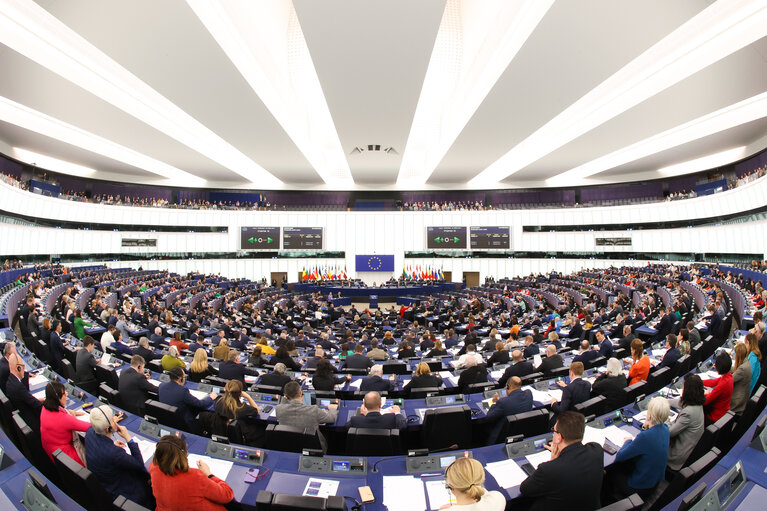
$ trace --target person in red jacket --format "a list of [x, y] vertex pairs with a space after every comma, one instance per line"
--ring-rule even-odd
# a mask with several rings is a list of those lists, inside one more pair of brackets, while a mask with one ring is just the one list
[[182, 509], [186, 511], [225, 511], [225, 505], [234, 499], [233, 489], [225, 482], [212, 474], [207, 464], [201, 460], [197, 462], [197, 468], [190, 468], [188, 464], [188, 453], [185, 441], [173, 435], [165, 435], [158, 441], [152, 462], [149, 467], [152, 489], [157, 504], [156, 511], [172, 511]]
[[174, 338], [170, 341], [169, 346], [176, 346], [180, 353], [183, 349], [189, 349], [189, 344], [183, 342], [181, 332], [177, 331], [174, 334]]
[[715, 422], [729, 411], [734, 382], [730, 370], [732, 366], [732, 359], [726, 352], [722, 352], [715, 358], [715, 369], [720, 376], [719, 378], [703, 380], [704, 387], [714, 387], [711, 391], [707, 392], [704, 407], [706, 425]]

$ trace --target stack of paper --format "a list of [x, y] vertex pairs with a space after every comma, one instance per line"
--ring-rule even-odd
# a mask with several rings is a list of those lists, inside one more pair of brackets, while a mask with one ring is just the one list
[[162, 382], [158, 380], [152, 379], [148, 379], [148, 382], [155, 386], [159, 387], [159, 386]]
[[542, 403], [549, 403], [552, 398], [548, 391], [541, 391], [532, 387], [526, 388], [531, 391], [532, 395], [534, 401]]
[[527, 456], [526, 457], [527, 460], [536, 470], [540, 464], [551, 460], [551, 452], [547, 450], [544, 450]]
[[352, 388], [356, 390], [360, 390], [362, 379], [358, 379], [349, 383], [349, 387]]
[[208, 393], [197, 390], [190, 390], [190, 393], [195, 397], [200, 400], [204, 399], [208, 397]]
[[450, 378], [452, 375], [452, 373], [448, 371], [440, 371], [439, 374], [440, 377], [444, 379]]
[[591, 442], [594, 442], [602, 446], [604, 445], [605, 438], [603, 430], [591, 427], [586, 425], [582, 442], [584, 444]]
[[190, 453], [188, 456], [188, 463], [190, 468], [197, 468], [197, 461], [204, 461], [209, 467], [212, 474], [225, 481], [234, 463], [232, 462]]
[[450, 504], [457, 504], [452, 492], [445, 487], [445, 479], [441, 479], [437, 480], [424, 481], [425, 487], [429, 502], [429, 510], [439, 510], [442, 506]]
[[46, 377], [39, 374], [37, 374], [29, 378], [29, 387], [32, 388], [42, 384], [47, 384], [48, 380], [49, 381]]
[[493, 371], [490, 372], [490, 376], [494, 379], [497, 380], [501, 378], [504, 372], [504, 371], [502, 368], [501, 370]]
[[602, 431], [606, 439], [613, 443], [616, 446], [620, 447], [624, 444], [626, 437], [630, 437], [633, 439], [636, 435], [629, 431], [620, 428], [614, 425], [612, 425], [602, 430]]
[[422, 510], [426, 509], [426, 503], [423, 484], [420, 479], [417, 479], [413, 476], [383, 476], [383, 504], [387, 507], [389, 511], [405, 511]]
[[542, 359], [540, 355], [534, 355], [533, 360], [533, 365], [536, 367], [540, 366]]
[[304, 496], [310, 496], [322, 498], [326, 498], [329, 496], [335, 496], [340, 482], [335, 480], [331, 480], [315, 478], [309, 478], [309, 479], [302, 494]]
[[525, 473], [513, 459], [505, 460], [486, 464], [486, 469], [494, 478], [500, 487], [507, 489], [520, 485], [527, 477]]
[[563, 391], [560, 389], [549, 389], [548, 392], [550, 396], [558, 401], [561, 401]]
[[449, 381], [455, 386], [459, 385], [458, 384], [459, 376], [451, 376], [446, 379]]

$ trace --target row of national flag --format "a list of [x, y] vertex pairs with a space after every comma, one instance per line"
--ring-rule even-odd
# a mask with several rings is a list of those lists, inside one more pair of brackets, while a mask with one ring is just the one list
[[347, 280], [348, 278], [346, 266], [342, 269], [338, 266], [330, 265], [324, 265], [322, 266], [316, 266], [309, 269], [308, 271], [304, 268], [301, 275], [301, 280], [304, 281], [331, 280]]
[[444, 280], [443, 270], [441, 268], [437, 268], [430, 266], [415, 265], [415, 266], [410, 265], [403, 267], [402, 276], [407, 279], [434, 280]]

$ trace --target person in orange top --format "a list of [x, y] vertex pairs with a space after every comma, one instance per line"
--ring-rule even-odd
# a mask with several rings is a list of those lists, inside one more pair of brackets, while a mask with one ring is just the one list
[[180, 353], [183, 349], [189, 349], [189, 344], [184, 343], [182, 339], [182, 335], [180, 331], [176, 331], [173, 338], [168, 345], [172, 346], [176, 346]]
[[646, 381], [648, 377], [650, 368], [650, 360], [648, 356], [644, 354], [644, 349], [642, 341], [639, 339], [634, 339], [631, 344], [632, 361], [632, 365], [629, 371], [629, 377], [630, 379], [629, 386], [640, 381]]
[[207, 464], [201, 460], [197, 462], [197, 468], [190, 468], [188, 464], [188, 453], [185, 441], [173, 435], [165, 435], [158, 441], [152, 462], [149, 467], [152, 489], [157, 504], [156, 511], [171, 511], [181, 509], [188, 511], [226, 511], [225, 505], [234, 499], [233, 489], [225, 482], [212, 474]]

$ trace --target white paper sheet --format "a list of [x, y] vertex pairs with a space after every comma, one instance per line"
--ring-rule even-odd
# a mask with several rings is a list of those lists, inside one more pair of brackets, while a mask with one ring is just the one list
[[429, 510], [437, 510], [441, 507], [448, 504], [455, 504], [456, 501], [453, 495], [445, 486], [445, 479], [437, 480], [424, 481], [429, 503]]
[[591, 442], [595, 442], [603, 447], [605, 439], [604, 435], [603, 430], [591, 427], [586, 425], [582, 442], [584, 444]]
[[490, 375], [493, 379], [497, 380], [501, 378], [505, 370], [501, 369], [502, 370], [492, 371], [491, 370]]
[[310, 496], [322, 498], [326, 498], [329, 496], [335, 496], [340, 482], [336, 480], [331, 480], [315, 478], [309, 478], [302, 494], [304, 496]]
[[204, 399], [208, 397], [208, 393], [197, 390], [190, 390], [190, 393], [195, 397], [200, 400]]
[[620, 428], [614, 425], [612, 425], [602, 430], [605, 437], [607, 439], [615, 445], [619, 447], [623, 445], [625, 438], [628, 437], [634, 438], [636, 435], [633, 433], [626, 430]]
[[526, 456], [527, 461], [536, 469], [542, 463], [547, 462], [551, 460], [551, 452], [547, 450], [542, 450], [542, 451]]
[[356, 390], [360, 390], [362, 379], [358, 379], [349, 383], [349, 387], [352, 388]]
[[232, 462], [190, 453], [188, 456], [188, 463], [190, 467], [195, 468], [197, 467], [197, 461], [200, 460], [204, 461], [209, 467], [212, 474], [225, 481], [234, 463]]
[[458, 386], [459, 376], [450, 376], [450, 377], [446, 379], [451, 382], [454, 386]]
[[47, 384], [48, 380], [49, 381], [46, 377], [39, 374], [30, 377], [29, 380], [29, 387], [32, 388], [42, 384]]
[[389, 511], [407, 511], [422, 510], [426, 509], [426, 500], [424, 490], [424, 486], [420, 480], [412, 476], [383, 476], [383, 504], [387, 507]]
[[450, 378], [452, 375], [453, 374], [449, 371], [440, 371], [439, 374], [440, 377], [444, 379]]
[[548, 392], [550, 396], [558, 401], [561, 401], [563, 391], [560, 389], [549, 389]]
[[156, 442], [140, 437], [134, 437], [134, 439], [138, 445], [143, 459], [145, 464], [151, 461], [154, 455], [156, 447]]
[[501, 487], [506, 489], [518, 486], [527, 478], [527, 475], [513, 459], [505, 460], [486, 464], [486, 469]]
[[540, 355], [534, 355], [533, 360], [533, 364], [536, 368], [541, 365], [542, 359]]
[[148, 382], [158, 387], [162, 382], [158, 380], [152, 379], [148, 379]]
[[551, 395], [546, 391], [541, 391], [536, 389], [532, 387], [528, 387], [531, 392], [534, 401], [542, 403], [549, 403], [551, 400]]
[[43, 389], [31, 395], [37, 399], [40, 399], [45, 397], [45, 389]]

